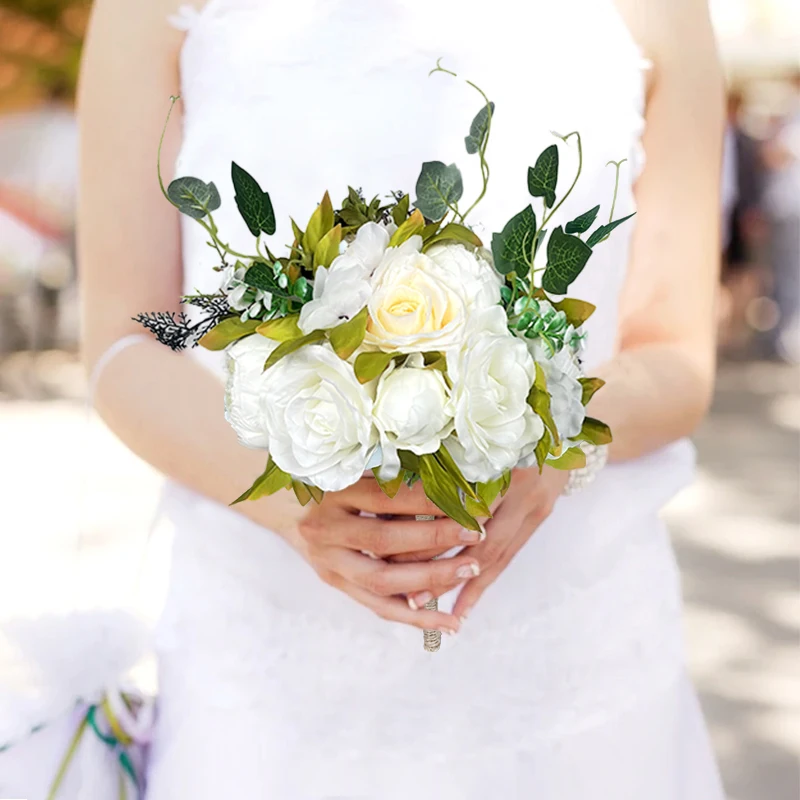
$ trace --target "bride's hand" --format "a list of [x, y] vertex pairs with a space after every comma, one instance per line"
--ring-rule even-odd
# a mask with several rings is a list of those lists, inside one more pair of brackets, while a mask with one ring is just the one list
[[[463, 621], [489, 585], [493, 583], [551, 512], [568, 479], [568, 472], [546, 467], [540, 476], [537, 468], [515, 470], [510, 488], [486, 525], [487, 536], [485, 541], [469, 549], [470, 555], [478, 560], [480, 567], [480, 575], [469, 580], [459, 594], [453, 609], [453, 615]], [[412, 600], [417, 603], [419, 596], [412, 595]], [[442, 593], [434, 591], [436, 596]]]
[[[360, 516], [360, 511], [372, 515], [394, 515], [408, 517], [416, 515], [441, 515], [441, 511], [426, 498], [419, 484], [411, 490], [404, 486], [394, 499], [388, 499], [374, 479], [366, 478], [344, 491], [326, 494], [320, 505], [312, 505], [298, 525], [305, 557], [325, 582], [342, 591], [383, 618], [421, 628], [457, 632], [460, 624], [455, 615], [425, 610], [423, 600], [416, 611], [405, 596], [418, 595], [424, 591], [442, 594], [476, 574], [478, 561], [473, 552], [438, 561], [391, 563], [383, 559], [421, 551], [444, 551], [456, 546], [475, 543], [479, 536], [443, 516], [431, 521], [416, 521], [412, 519], [382, 519], [376, 516]], [[373, 553], [377, 558], [364, 555], [362, 551]]]

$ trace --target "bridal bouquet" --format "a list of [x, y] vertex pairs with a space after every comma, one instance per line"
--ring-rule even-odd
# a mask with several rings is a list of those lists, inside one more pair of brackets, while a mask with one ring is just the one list
[[268, 452], [265, 470], [236, 501], [255, 500], [283, 489], [293, 490], [301, 504], [354, 484], [370, 469], [387, 496], [420, 480], [430, 501], [466, 528], [478, 530], [494, 499], [508, 489], [513, 468], [537, 465], [569, 470], [586, 465], [581, 442], [604, 444], [612, 439], [607, 425], [586, 415], [585, 406], [603, 381], [582, 375], [580, 358], [585, 324], [595, 307], [565, 294], [593, 253], [625, 219], [613, 219], [592, 229], [601, 207], [597, 205], [566, 224], [548, 229], [549, 223], [577, 182], [581, 168], [581, 134], [555, 135], [565, 147], [574, 140], [580, 158], [576, 177], [562, 197], [558, 198], [559, 144], [550, 145], [526, 171], [531, 201], [485, 244], [468, 225], [468, 218], [488, 191], [487, 149], [496, 106], [471, 82], [484, 99], [464, 141], [468, 155], [475, 156], [483, 180], [480, 195], [464, 211], [462, 176], [455, 163], [424, 162], [413, 195], [399, 191], [369, 200], [352, 188], [337, 208], [326, 193], [303, 226], [292, 219], [294, 241], [276, 257], [264, 240], [277, 230], [272, 199], [252, 175], [234, 162], [230, 170], [237, 208], [254, 238], [253, 253], [239, 253], [223, 242], [212, 214], [222, 202], [215, 184], [183, 176], [161, 189], [172, 204], [203, 227], [219, 257], [220, 289], [215, 294], [185, 296], [182, 301], [203, 311], [200, 319], [166, 313], [142, 314], [137, 319], [174, 350], [196, 345], [228, 352], [226, 415], [243, 445]]

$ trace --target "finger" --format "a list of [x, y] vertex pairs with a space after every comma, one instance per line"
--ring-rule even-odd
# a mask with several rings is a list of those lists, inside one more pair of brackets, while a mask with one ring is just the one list
[[364, 511], [376, 514], [442, 516], [443, 512], [425, 496], [422, 485], [418, 483], [412, 488], [403, 485], [394, 498], [387, 497], [375, 479], [363, 478], [355, 484], [339, 494], [337, 502], [355, 512]]
[[321, 544], [344, 547], [354, 550], [371, 552], [381, 557], [423, 551], [445, 552], [453, 547], [478, 542], [480, 534], [465, 530], [462, 526], [446, 517], [428, 521], [420, 521], [404, 519], [382, 519], [371, 517], [358, 517], [349, 513], [327, 518], [320, 518], [314, 523], [319, 527], [313, 538]]
[[357, 586], [351, 584], [347, 592], [350, 596], [376, 613], [382, 618], [391, 621], [402, 623], [425, 630], [438, 630], [452, 635], [458, 632], [460, 628], [460, 622], [454, 615], [439, 611], [432, 611], [422, 608], [416, 611], [411, 609], [404, 600], [393, 597], [379, 597]]
[[381, 560], [377, 561], [348, 549], [331, 547], [326, 554], [326, 567], [349, 581], [378, 596], [405, 595], [425, 590], [431, 587], [447, 586], [451, 587], [480, 573], [480, 567], [474, 558], [467, 556], [461, 556], [423, 563], [394, 564]]

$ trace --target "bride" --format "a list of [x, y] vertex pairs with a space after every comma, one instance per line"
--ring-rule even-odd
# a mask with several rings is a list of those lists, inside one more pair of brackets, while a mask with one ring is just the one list
[[[723, 795], [682, 650], [679, 577], [659, 508], [693, 477], [693, 450], [686, 438], [707, 410], [714, 372], [713, 307], [719, 245], [717, 196], [724, 94], [706, 4], [701, 0], [429, 0], [217, 0], [179, 8], [176, 0], [95, 0], [79, 97], [83, 147], [80, 239], [86, 360], [97, 376], [96, 407], [128, 447], [170, 477], [162, 511], [175, 528], [170, 591], [157, 632], [160, 678], [159, 716], [149, 775], [148, 800], [231, 797], [319, 800], [323, 798], [717, 800]], [[231, 509], [226, 506], [262, 471], [263, 454], [241, 448], [223, 416], [223, 362], [205, 350], [176, 355], [138, 332], [131, 318], [141, 311], [170, 309], [180, 293], [215, 289], [214, 257], [197, 226], [179, 217], [160, 195], [155, 168], [156, 149], [171, 94], [181, 94], [182, 117], [168, 129], [163, 160], [166, 172], [214, 180], [224, 200], [216, 219], [235, 249], [249, 237], [231, 200], [230, 161], [243, 164], [272, 195], [279, 220], [306, 215], [328, 187], [336, 200], [360, 182], [368, 196], [383, 189], [412, 189], [422, 161], [459, 159], [476, 100], [462, 80], [429, 72], [438, 58], [461, 77], [477, 81], [497, 104], [489, 155], [493, 177], [478, 233], [486, 240], [529, 199], [522, 174], [557, 131], [580, 130], [584, 143], [584, 175], [563, 211], [563, 222], [600, 202], [608, 214], [618, 161], [623, 158], [614, 216], [638, 215], [601, 246], [573, 290], [596, 305], [585, 356], [588, 371], [608, 381], [590, 408], [615, 431], [607, 465], [581, 492], [564, 496], [566, 475], [551, 469], [520, 471], [480, 541], [448, 520], [414, 521], [413, 515], [437, 512], [416, 487], [390, 503], [371, 479], [303, 510], [288, 492]], [[421, 627], [450, 633], [436, 655], [422, 650]], [[562, 175], [573, 172], [575, 152], [564, 146]], [[289, 242], [292, 232], [279, 226], [276, 247]], [[440, 611], [424, 608], [435, 595]]]

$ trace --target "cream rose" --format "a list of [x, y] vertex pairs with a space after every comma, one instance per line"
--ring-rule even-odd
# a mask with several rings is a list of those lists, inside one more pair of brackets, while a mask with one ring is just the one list
[[327, 491], [339, 491], [356, 482], [362, 475], [377, 444], [377, 433], [372, 421], [374, 385], [361, 385], [356, 378], [352, 366], [339, 358], [327, 344], [306, 346], [282, 359], [266, 372], [266, 382], [261, 397], [261, 408], [269, 435], [270, 453], [277, 466], [294, 477]]
[[396, 369], [393, 362], [379, 380], [374, 407], [374, 419], [379, 432], [382, 452], [382, 463], [379, 476], [384, 480], [390, 480], [396, 477], [400, 468], [398, 450], [409, 450], [418, 455], [435, 453], [454, 427], [448, 387], [440, 370], [424, 369], [424, 359], [420, 353], [409, 355], [402, 367]]
[[535, 375], [535, 365], [525, 343], [508, 331], [504, 309], [498, 306], [477, 313], [472, 319], [466, 340], [462, 347], [447, 354], [448, 374], [453, 384], [455, 436], [451, 436], [445, 443], [468, 481], [492, 481], [506, 470], [517, 466], [521, 459], [532, 451], [544, 432], [542, 420], [531, 409], [527, 400]]
[[415, 235], [399, 247], [389, 249], [372, 276], [372, 295], [368, 304], [370, 316], [365, 344], [390, 352], [443, 351], [462, 344], [468, 314], [496, 303], [500, 300], [498, 276], [492, 266], [461, 245], [437, 245], [427, 254], [421, 253], [422, 239]]
[[269, 447], [269, 437], [265, 419], [261, 410], [260, 399], [266, 385], [266, 374], [263, 369], [265, 361], [277, 347], [279, 343], [256, 334], [245, 337], [230, 347], [227, 352], [228, 377], [225, 396], [225, 415], [243, 445], [256, 449], [264, 449]]

